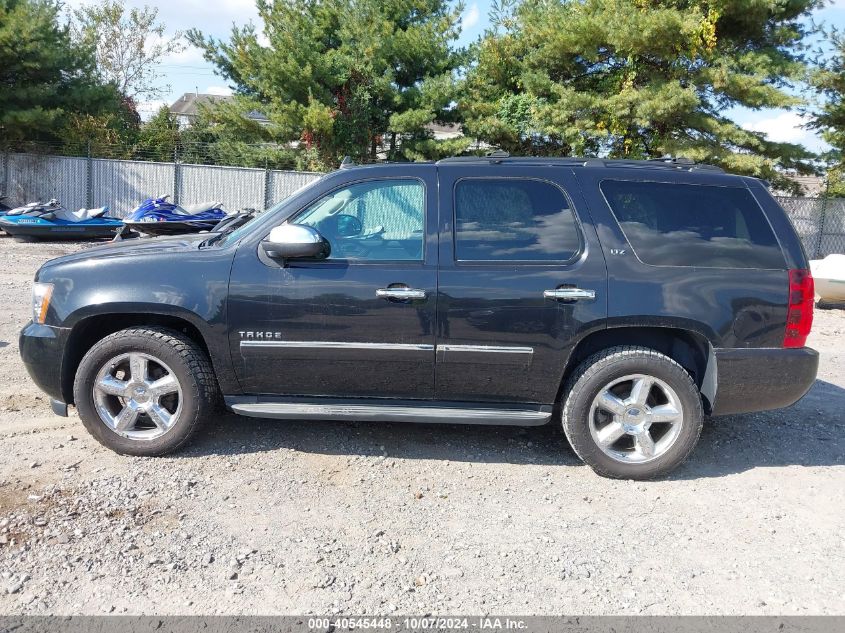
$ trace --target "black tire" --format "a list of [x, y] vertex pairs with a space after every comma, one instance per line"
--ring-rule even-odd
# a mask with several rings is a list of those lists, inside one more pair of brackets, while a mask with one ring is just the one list
[[[213, 412], [218, 396], [218, 388], [210, 361], [202, 349], [193, 341], [177, 331], [156, 327], [137, 327], [123, 330], [110, 335], [97, 342], [84, 356], [78, 368], [74, 384], [74, 399], [80, 417], [85, 427], [98, 442], [117, 453], [138, 456], [159, 456], [175, 451], [184, 445], [203, 421]], [[97, 411], [94, 399], [94, 383], [99, 372], [112, 358], [133, 352], [149, 355], [164, 362], [175, 376], [181, 389], [181, 410], [173, 426], [162, 435], [153, 439], [129, 439], [108, 427]]]
[[[703, 423], [703, 413], [700, 393], [687, 371], [672, 359], [650, 348], [631, 346], [618, 346], [596, 353], [581, 363], [566, 383], [562, 411], [562, 422], [564, 431], [575, 453], [600, 476], [621, 479], [647, 480], [665, 475], [681, 464], [690, 454], [698, 441]], [[590, 411], [594, 400], [605, 387], [620, 379], [634, 374], [640, 374], [656, 378], [664, 382], [675, 392], [682, 408], [680, 431], [664, 453], [644, 463], [625, 463], [604, 453], [590, 431]]]

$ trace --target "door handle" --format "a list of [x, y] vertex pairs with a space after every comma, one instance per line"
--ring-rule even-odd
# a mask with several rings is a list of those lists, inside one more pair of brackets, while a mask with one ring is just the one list
[[593, 290], [568, 287], [563, 288], [558, 288], [551, 290], [544, 290], [543, 294], [544, 298], [550, 299], [575, 301], [580, 300], [595, 300], [595, 291]]
[[424, 290], [405, 287], [389, 287], [389, 288], [376, 289], [376, 296], [380, 298], [399, 300], [404, 300], [425, 299], [428, 293]]

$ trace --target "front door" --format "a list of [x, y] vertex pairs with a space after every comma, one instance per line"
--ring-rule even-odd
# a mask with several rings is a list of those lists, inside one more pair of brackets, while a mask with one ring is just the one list
[[331, 256], [323, 261], [289, 260], [284, 263], [267, 259], [256, 242], [242, 245], [236, 255], [231, 276], [228, 307], [231, 355], [244, 393], [300, 396], [415, 398], [434, 397], [434, 362], [437, 242], [435, 205], [436, 185], [434, 166], [387, 166], [373, 169], [371, 177], [351, 179], [342, 172], [329, 177], [315, 199], [286, 221], [315, 227], [331, 243]]
[[440, 247], [436, 395], [441, 400], [554, 403], [567, 359], [575, 341], [589, 330], [606, 327], [606, 267], [596, 236], [570, 170], [557, 166], [500, 166], [501, 175], [487, 166], [440, 163]]

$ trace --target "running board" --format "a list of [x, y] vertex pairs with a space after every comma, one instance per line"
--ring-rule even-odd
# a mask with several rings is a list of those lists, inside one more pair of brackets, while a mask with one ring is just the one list
[[387, 403], [371, 404], [300, 402], [245, 402], [240, 398], [227, 398], [227, 404], [233, 412], [243, 416], [288, 420], [327, 420], [465, 424], [528, 426], [540, 426], [549, 422], [552, 415], [552, 406], [538, 406], [532, 409], [477, 407], [422, 404], [418, 405]]

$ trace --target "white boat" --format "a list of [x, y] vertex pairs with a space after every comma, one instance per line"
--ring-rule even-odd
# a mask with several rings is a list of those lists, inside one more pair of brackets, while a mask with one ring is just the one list
[[836, 303], [845, 302], [845, 254], [832, 254], [820, 260], [811, 260], [810, 265], [815, 287], [815, 293], [819, 298], [820, 303]]

